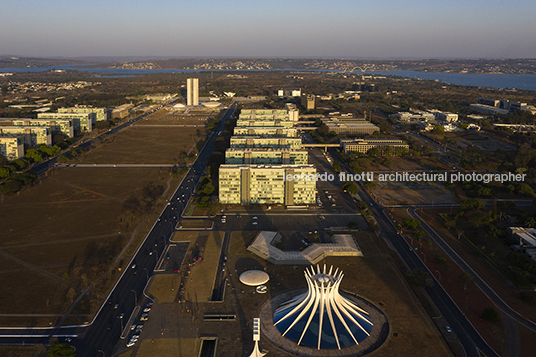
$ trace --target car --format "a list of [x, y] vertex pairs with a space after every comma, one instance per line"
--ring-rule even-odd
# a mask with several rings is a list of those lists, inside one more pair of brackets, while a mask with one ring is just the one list
[[144, 308], [143, 312], [145, 313], [149, 313], [147, 312], [151, 311], [151, 307], [148, 307]]
[[125, 314], [126, 313], [121, 313], [119, 316], [120, 319], [124, 318]]
[[108, 332], [110, 329], [111, 331], [112, 325], [112, 324], [109, 324], [107, 327]]
[[135, 269], [136, 268], [136, 264], [134, 264], [130, 267], [133, 269]]
[[119, 305], [118, 303], [114, 305], [114, 309], [116, 309], [120, 306]]
[[141, 333], [143, 329], [143, 325], [138, 325], [135, 331], [136, 335], [137, 334]]
[[127, 344], [126, 347], [130, 347], [134, 346], [137, 341], [138, 340], [132, 341], [134, 340], [130, 340]]
[[143, 313], [140, 318], [140, 321], [147, 321], [148, 319], [148, 313]]
[[452, 331], [450, 327], [449, 326], [445, 326], [446, 331], [449, 333], [453, 332]]
[[258, 222], [252, 222], [253, 225], [258, 225]]
[[254, 216], [253, 219], [255, 220], [259, 217], [256, 216]]
[[135, 324], [131, 325], [130, 329], [133, 330], [134, 330], [138, 327], [136, 326], [138, 325]]

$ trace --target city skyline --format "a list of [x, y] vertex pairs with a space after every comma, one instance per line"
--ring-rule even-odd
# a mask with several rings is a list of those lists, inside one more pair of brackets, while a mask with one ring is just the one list
[[235, 0], [222, 3], [206, 0], [194, 3], [179, 1], [159, 0], [152, 2], [114, 0], [110, 2], [73, 3], [65, 0], [54, 0], [46, 3], [30, 0], [23, 2], [5, 4], [0, 23], [1, 55], [28, 57], [140, 56], [187, 57], [238, 57], [365, 58], [377, 59], [398, 58], [525, 58], [536, 57], [536, 39], [526, 36], [532, 32], [531, 16], [536, 11], [536, 5], [526, 0], [516, 0], [505, 5], [500, 1], [474, 1], [469, 3], [458, 1], [446, 3], [416, 0], [400, 3], [389, 0], [367, 3], [336, 0], [328, 4], [318, 1], [296, 1], [288, 3], [278, 0], [263, 4]]

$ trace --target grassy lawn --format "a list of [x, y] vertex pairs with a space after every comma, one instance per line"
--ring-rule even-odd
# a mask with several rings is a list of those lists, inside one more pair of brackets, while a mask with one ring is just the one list
[[206, 242], [203, 260], [191, 267], [191, 272], [189, 277], [186, 281], [185, 288], [185, 294], [186, 299], [191, 301], [208, 302], [211, 296], [219, 257], [224, 234], [220, 232], [210, 232]]
[[138, 350], [135, 356], [138, 357], [156, 357], [154, 356], [163, 357], [188, 356], [198, 356], [199, 339], [195, 338], [188, 338], [174, 339], [169, 338], [165, 339], [158, 339], [142, 340]]
[[184, 151], [187, 154], [198, 139], [197, 130], [203, 133], [203, 128], [185, 127], [179, 127], [175, 128], [165, 127], [159, 128], [151, 127], [133, 126], [121, 131], [111, 138], [100, 144], [98, 147], [84, 155], [78, 162], [88, 164], [96, 163], [101, 164], [172, 164], [180, 162], [180, 153]]
[[46, 356], [46, 349], [41, 345], [34, 346], [0, 346], [0, 356], [5, 357], [35, 357]]
[[182, 228], [209, 228], [212, 222], [204, 220], [182, 220], [181, 222]]
[[152, 280], [148, 292], [157, 299], [159, 304], [166, 303], [173, 303], [177, 294], [178, 289], [180, 282], [182, 278], [180, 274], [157, 274]]
[[[0, 284], [11, 287], [0, 297], [0, 301], [9, 302], [0, 306], [0, 313], [21, 314], [25, 313], [62, 314], [81, 291], [69, 287], [69, 283], [83, 289], [94, 283], [90, 296], [75, 308], [74, 314], [86, 314], [94, 312], [119, 275], [118, 269], [124, 266], [151, 225], [166, 200], [156, 197], [149, 201], [143, 188], [162, 186], [162, 193], [169, 185], [177, 185], [179, 178], [171, 180], [168, 170], [127, 168], [118, 170], [110, 170], [95, 168], [67, 168], [54, 170], [40, 179], [35, 186], [26, 188], [17, 195], [5, 197], [0, 209], [0, 225], [4, 228], [0, 232], [0, 249], [4, 254], [0, 256]], [[13, 318], [13, 323], [8, 323], [9, 317], [1, 317], [5, 325], [46, 325], [57, 322], [55, 317], [34, 319]], [[125, 257], [108, 273], [111, 265], [132, 237], [131, 243], [125, 253]], [[87, 321], [87, 317], [73, 318], [72, 324]], [[53, 274], [59, 281], [42, 274], [40, 270]], [[135, 199], [140, 205], [132, 206], [127, 202]], [[133, 231], [140, 223], [139, 232], [132, 238]], [[26, 262], [32, 266], [25, 266], [20, 261]]]

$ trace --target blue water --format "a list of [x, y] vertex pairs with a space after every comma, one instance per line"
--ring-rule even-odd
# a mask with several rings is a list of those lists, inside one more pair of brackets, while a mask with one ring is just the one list
[[498, 88], [511, 88], [531, 90], [536, 90], [536, 75], [523, 75], [501, 74], [475, 74], [445, 73], [422, 72], [414, 71], [371, 71], [366, 73], [398, 76], [412, 78], [435, 80], [451, 84], [472, 86]]
[[[487, 74], [470, 74], [448, 73], [420, 72], [416, 71], [370, 71], [363, 74], [372, 74], [389, 75], [422, 79], [437, 80], [446, 83], [461, 85], [482, 87], [501, 88], [512, 88], [530, 90], [536, 90], [536, 75]], [[76, 65], [63, 65], [65, 66], [30, 68], [0, 68], [0, 73], [13, 72], [40, 72], [58, 69], [71, 70], [112, 75], [135, 75], [161, 73], [187, 73], [218, 72], [219, 70], [195, 70], [173, 69], [118, 69], [96, 68], [80, 68]], [[279, 69], [271, 71], [326, 72], [342, 72], [334, 70], [324, 70], [320, 71], [316, 70], [292, 69]], [[364, 72], [352, 72], [355, 74], [361, 74]], [[231, 70], [220, 70], [226, 72], [230, 72]], [[235, 70], [238, 72], [243, 72], [243, 70]]]

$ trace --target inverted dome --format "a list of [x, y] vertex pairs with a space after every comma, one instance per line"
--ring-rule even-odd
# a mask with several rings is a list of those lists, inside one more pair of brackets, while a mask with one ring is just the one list
[[201, 102], [203, 103], [199, 103], [206, 107], [211, 108], [215, 108], [217, 107], [222, 103], [218, 102]]
[[240, 275], [239, 280], [244, 284], [250, 286], [256, 286], [264, 284], [269, 281], [269, 275], [263, 271], [257, 270], [251, 270], [245, 272]]
[[332, 266], [327, 274], [325, 265], [323, 273], [318, 266], [316, 274], [313, 268], [304, 272], [308, 286], [308, 291], [291, 299], [279, 307], [274, 313], [274, 325], [284, 336], [300, 345], [320, 349], [340, 349], [358, 344], [370, 335], [373, 324], [367, 312], [348, 299], [340, 295], [339, 288], [343, 275], [338, 269], [332, 274]]

